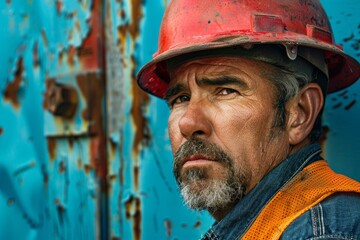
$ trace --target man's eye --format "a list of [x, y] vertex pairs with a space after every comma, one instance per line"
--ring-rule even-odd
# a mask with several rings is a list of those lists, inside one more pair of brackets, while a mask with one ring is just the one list
[[190, 99], [191, 98], [187, 95], [181, 95], [177, 97], [175, 99], [169, 103], [171, 103], [171, 106], [185, 102], [189, 101]]
[[237, 91], [233, 89], [227, 88], [223, 88], [219, 90], [218, 93], [220, 95], [228, 95], [234, 93], [238, 92]]

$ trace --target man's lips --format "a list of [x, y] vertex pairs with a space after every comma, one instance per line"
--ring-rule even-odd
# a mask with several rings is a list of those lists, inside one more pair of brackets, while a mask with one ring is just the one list
[[182, 166], [192, 165], [197, 164], [205, 164], [210, 162], [214, 162], [214, 160], [213, 160], [208, 157], [204, 155], [192, 155], [189, 157], [185, 158], [182, 162]]

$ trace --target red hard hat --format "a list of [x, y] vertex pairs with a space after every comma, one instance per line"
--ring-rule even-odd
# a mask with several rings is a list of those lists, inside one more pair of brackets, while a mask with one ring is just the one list
[[[138, 83], [145, 91], [162, 98], [166, 91], [169, 79], [164, 62], [177, 56], [200, 51], [241, 45], [246, 46], [256, 44], [280, 44], [285, 46], [287, 50], [294, 46], [298, 46], [323, 50], [329, 79], [328, 93], [342, 89], [354, 83], [360, 75], [360, 66], [357, 61], [344, 53], [335, 43], [327, 16], [318, 0], [301, 1], [287, 0], [178, 0], [172, 0], [165, 12], [160, 30], [158, 49], [151, 61], [141, 68], [137, 76]], [[305, 58], [312, 64], [311, 58]]]

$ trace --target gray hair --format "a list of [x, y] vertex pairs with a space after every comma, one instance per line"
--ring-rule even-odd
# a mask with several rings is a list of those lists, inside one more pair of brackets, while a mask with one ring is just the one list
[[[292, 71], [288, 70], [281, 66], [277, 66], [272, 63], [268, 71], [263, 71], [263, 77], [269, 80], [274, 88], [276, 98], [274, 103], [274, 107], [277, 112], [275, 120], [273, 127], [276, 127], [284, 130], [288, 114], [286, 110], [286, 105], [289, 100], [297, 96], [302, 88], [311, 82], [317, 83], [321, 86], [323, 81], [326, 81], [327, 77], [320, 71], [314, 67], [309, 64], [308, 67], [312, 67], [312, 72], [311, 76], [300, 71]], [[322, 110], [318, 115], [312, 130], [309, 136], [309, 138], [312, 143], [318, 141], [320, 137], [322, 132], [322, 127], [321, 122]], [[324, 89], [322, 94], [325, 96]]]

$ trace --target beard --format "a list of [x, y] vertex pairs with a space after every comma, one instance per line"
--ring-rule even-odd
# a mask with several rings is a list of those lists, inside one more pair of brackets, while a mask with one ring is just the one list
[[[176, 180], [180, 188], [182, 196], [186, 205], [193, 209], [200, 210], [206, 209], [211, 211], [215, 211], [219, 209], [224, 208], [233, 204], [237, 201], [241, 199], [246, 191], [246, 181], [248, 175], [246, 169], [236, 169], [234, 165], [235, 160], [227, 154], [218, 146], [206, 140], [197, 138], [191, 138], [182, 145], [174, 155], [174, 164], [173, 169]], [[226, 171], [224, 177], [218, 178], [211, 177], [209, 174], [212, 170], [206, 167], [192, 167], [183, 171], [182, 172], [183, 160], [193, 155], [203, 155], [210, 160], [221, 164]]]

